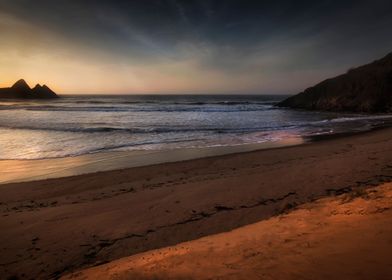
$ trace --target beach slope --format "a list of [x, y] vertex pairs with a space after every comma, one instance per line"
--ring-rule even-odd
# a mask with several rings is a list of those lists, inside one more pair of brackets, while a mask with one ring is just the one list
[[392, 129], [388, 128], [366, 133], [314, 142], [305, 145], [235, 154], [171, 163], [31, 182], [6, 184], [0, 185], [0, 225], [0, 276], [32, 279], [55, 278], [88, 267], [146, 251], [173, 245], [205, 236], [227, 231], [268, 218], [290, 210], [297, 206], [324, 196], [340, 194], [390, 181], [392, 177]]
[[388, 183], [378, 187], [354, 192], [336, 197], [321, 199], [315, 202], [304, 204], [294, 211], [228, 232], [206, 237], [174, 246], [151, 251], [115, 261], [107, 264], [69, 275], [63, 279], [216, 279], [307, 279], [311, 280], [326, 279], [358, 280], [363, 279], [376, 279], [383, 280], [392, 279], [392, 262], [390, 255], [392, 248], [392, 184]]

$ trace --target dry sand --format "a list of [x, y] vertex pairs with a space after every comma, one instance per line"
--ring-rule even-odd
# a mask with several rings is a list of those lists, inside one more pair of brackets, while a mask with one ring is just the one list
[[315, 202], [302, 205], [292, 212], [234, 230], [165, 248], [151, 251], [125, 258], [64, 277], [64, 279], [84, 280], [89, 279], [133, 279], [260, 279], [304, 279], [315, 280], [322, 279], [363, 280], [367, 279], [388, 280], [392, 279], [392, 183], [388, 183], [378, 187], [342, 195], [338, 197], [321, 199]]
[[0, 274], [4, 279], [11, 276], [30, 279], [43, 279], [60, 276], [76, 270], [134, 254], [230, 230], [274, 216], [293, 207], [326, 195], [333, 195], [392, 180], [392, 129], [384, 129], [368, 133], [323, 141], [300, 146], [267, 150], [149, 166], [32, 182], [7, 184], [1, 185], [0, 212]]

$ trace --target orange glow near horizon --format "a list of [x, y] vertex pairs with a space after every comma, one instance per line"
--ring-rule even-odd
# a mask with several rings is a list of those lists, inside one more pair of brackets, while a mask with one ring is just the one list
[[[292, 92], [292, 88], [302, 88], [304, 79], [318, 80], [319, 73], [312, 71], [281, 74], [279, 78], [271, 76], [257, 67], [250, 71], [224, 71], [217, 69], [205, 67], [201, 62], [208, 60], [210, 49], [187, 44], [179, 47], [182, 54], [177, 57], [158, 56], [154, 59], [150, 58], [144, 60], [136, 57], [125, 57], [121, 55], [105, 52], [90, 46], [81, 45], [43, 28], [26, 23], [21, 19], [0, 13], [0, 26], [3, 42], [0, 46], [0, 87], [9, 87], [18, 80], [24, 78], [31, 87], [38, 83], [47, 85], [58, 94], [117, 94], [206, 93], [273, 93], [274, 85], [281, 84], [280, 91]], [[281, 83], [281, 80], [297, 77], [294, 83]], [[271, 60], [280, 59], [278, 55], [266, 59]]]
[[[270, 71], [271, 65], [281, 64], [288, 60], [288, 54], [284, 46], [279, 49], [274, 47], [273, 52], [262, 53], [246, 63], [246, 67], [237, 69], [237, 64], [217, 67], [212, 62], [211, 66], [205, 62], [211, 60], [216, 52], [213, 46], [190, 43], [179, 44], [176, 48], [176, 54], [171, 56], [163, 52], [150, 56], [140, 57], [105, 50], [96, 45], [88, 45], [72, 40], [45, 27], [32, 25], [21, 19], [0, 12], [0, 32], [2, 32], [2, 43], [0, 47], [0, 87], [8, 87], [20, 79], [25, 79], [31, 87], [37, 84], [45, 84], [59, 94], [157, 94], [161, 93], [186, 94], [243, 93], [272, 94], [277, 93], [290, 94], [295, 93], [312, 83], [319, 81], [320, 77], [327, 77], [332, 75], [337, 69], [316, 70], [312, 69], [297, 69], [286, 71], [279, 71], [279, 75]], [[152, 46], [159, 50], [159, 46]]]
[[24, 78], [31, 87], [37, 84], [45, 84], [59, 94], [111, 94], [176, 93], [196, 93], [203, 92], [212, 93], [221, 91], [247, 91], [259, 87], [259, 82], [254, 82], [252, 77], [245, 75], [236, 75], [236, 78], [230, 77], [219, 71], [200, 69], [198, 62], [200, 54], [196, 52], [180, 60], [164, 57], [156, 60], [142, 61], [130, 57], [126, 58], [70, 42], [56, 34], [28, 24], [21, 20], [0, 13], [0, 28], [5, 44], [0, 45], [0, 87], [9, 87], [20, 79]]
[[249, 85], [255, 84], [248, 77], [240, 76], [234, 81], [216, 71], [198, 71], [195, 61], [190, 60], [177, 62], [168, 60], [151, 64], [139, 65], [121, 62], [115, 57], [100, 60], [93, 57], [86, 57], [77, 53], [63, 55], [47, 51], [39, 54], [31, 53], [22, 55], [18, 52], [2, 49], [2, 54], [7, 53], [6, 58], [0, 59], [0, 87], [9, 87], [18, 80], [24, 78], [31, 87], [38, 83], [47, 85], [60, 94], [95, 93], [99, 94], [120, 93], [141, 93], [202, 92], [215, 92], [232, 88], [238, 90], [249, 90]]

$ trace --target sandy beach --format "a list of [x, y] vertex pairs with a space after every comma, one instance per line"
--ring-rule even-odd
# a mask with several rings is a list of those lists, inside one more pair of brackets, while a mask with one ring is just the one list
[[[1, 195], [0, 274], [5, 277], [18, 277], [22, 279], [37, 279], [56, 278], [79, 270], [143, 252], [173, 245], [213, 234], [225, 232], [287, 212], [298, 207], [300, 212], [307, 211], [301, 205], [325, 196], [338, 195], [389, 182], [392, 177], [392, 129], [384, 129], [371, 132], [320, 141], [304, 145], [234, 154], [169, 163], [37, 181], [4, 184], [0, 186]], [[266, 229], [267, 225], [287, 216], [280, 216], [266, 221], [260, 228]], [[369, 227], [376, 229], [385, 223], [371, 224], [369, 219]], [[390, 246], [390, 240], [384, 240], [380, 247]], [[326, 235], [313, 237], [322, 242]], [[123, 267], [127, 271], [127, 260], [120, 260], [125, 263]], [[280, 246], [281, 237], [274, 241]], [[332, 199], [330, 205], [340, 204]], [[298, 268], [297, 274], [307, 272]], [[251, 269], [243, 273], [253, 273]], [[232, 252], [227, 253], [228, 260]], [[170, 265], [167, 271], [170, 277]], [[160, 272], [153, 269], [151, 273]], [[136, 255], [136, 259], [144, 255]]]
[[202, 238], [194, 241], [186, 242], [173, 246], [140, 254], [66, 276], [64, 279], [294, 279], [345, 279], [373, 279], [386, 280], [392, 278], [390, 253], [392, 248], [392, 183], [387, 183], [374, 188], [344, 194], [331, 198], [326, 198], [302, 205], [288, 214], [284, 214], [228, 232]]
[[392, 1], [280, 1], [144, 0], [54, 1], [0, 0], [0, 78], [0, 280], [327, 280], [392, 280]]

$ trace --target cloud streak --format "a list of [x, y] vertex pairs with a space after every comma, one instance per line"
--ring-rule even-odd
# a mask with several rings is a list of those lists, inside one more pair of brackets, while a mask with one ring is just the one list
[[0, 83], [4, 84], [22, 76], [33, 82], [48, 82], [63, 93], [293, 93], [322, 79], [381, 56], [392, 50], [392, 4], [388, 1], [343, 1], [339, 4], [335, 1], [228, 1], [200, 0], [108, 1], [100, 0], [96, 1], [2, 0], [0, 4], [0, 30], [4, 42], [0, 47], [0, 75], [5, 78]]

